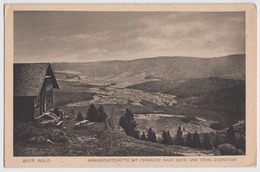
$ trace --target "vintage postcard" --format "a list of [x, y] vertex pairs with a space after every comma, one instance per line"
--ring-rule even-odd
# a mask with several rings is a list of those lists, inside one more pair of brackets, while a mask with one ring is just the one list
[[46, 5], [28, 4], [5, 4], [5, 139], [4, 144], [5, 167], [153, 167], [235, 167], [256, 166], [256, 11], [256, 6], [252, 4], [210, 4], [206, 5], [172, 4], [159, 5], [145, 4], [113, 4], [81, 4]]

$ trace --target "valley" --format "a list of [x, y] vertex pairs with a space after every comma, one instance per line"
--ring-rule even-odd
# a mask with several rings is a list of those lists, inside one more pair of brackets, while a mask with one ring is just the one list
[[[46, 130], [32, 125], [32, 130], [29, 134], [31, 138], [47, 140], [52, 132], [60, 134], [66, 138], [65, 144], [55, 143], [42, 144], [38, 143], [28, 144], [26, 140], [19, 142], [15, 147], [15, 154], [32, 156], [41, 155], [51, 156], [56, 155], [69, 156], [73, 155], [84, 156], [155, 156], [176, 156], [217, 155], [221, 153], [215, 149], [207, 150], [201, 148], [181, 146], [174, 144], [169, 145], [161, 143], [163, 139], [162, 132], [167, 130], [175, 140], [180, 125], [183, 138], [187, 138], [188, 133], [194, 134], [195, 130], [200, 134], [201, 143], [206, 133], [211, 140], [212, 147], [215, 143], [216, 135], [219, 135], [221, 142], [224, 143], [226, 129], [231, 125], [237, 126], [238, 136], [244, 139], [245, 129], [245, 104], [244, 55], [232, 55], [230, 56], [206, 59], [187, 57], [160, 57], [134, 60], [130, 61], [112, 61], [81, 63], [56, 63], [52, 65], [60, 89], [55, 90], [53, 99], [55, 107], [59, 107], [69, 116], [69, 120], [64, 120], [62, 128], [58, 130], [53, 128]], [[85, 120], [91, 104], [98, 108], [102, 106], [104, 110], [115, 126], [115, 132], [108, 131], [104, 122], [96, 122], [94, 129], [85, 129], [77, 130], [74, 125], [78, 122], [77, 115], [81, 114]], [[126, 113], [126, 109], [130, 109], [133, 114], [139, 136], [143, 133], [147, 136], [150, 128], [155, 132], [157, 143], [134, 138], [127, 135], [119, 124], [121, 119]], [[219, 129], [212, 127], [213, 124], [222, 127]], [[28, 127], [20, 130], [28, 131]]]

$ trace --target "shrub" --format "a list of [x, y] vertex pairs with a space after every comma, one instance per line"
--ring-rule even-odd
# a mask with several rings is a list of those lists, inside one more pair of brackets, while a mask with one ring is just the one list
[[196, 120], [196, 117], [192, 116], [183, 116], [185, 117], [180, 117], [180, 120], [186, 123], [188, 123], [193, 120]]
[[226, 143], [218, 146], [218, 150], [219, 150], [221, 155], [242, 155], [243, 153], [243, 151], [235, 148], [236, 147], [228, 143]]
[[239, 135], [238, 140], [237, 138], [237, 143], [236, 148], [243, 150], [245, 152], [246, 147], [246, 143], [245, 136], [243, 135]]
[[222, 125], [218, 123], [213, 123], [210, 125], [210, 129], [211, 128], [215, 130], [220, 130], [224, 128], [223, 125]]
[[225, 139], [226, 143], [229, 143], [233, 145], [236, 145], [237, 143], [236, 134], [235, 136], [236, 133], [234, 129], [233, 125], [230, 125], [228, 129], [226, 131], [225, 135]]
[[215, 148], [219, 148], [218, 147], [221, 143], [221, 141], [218, 134], [216, 133], [214, 145]]
[[47, 140], [48, 139], [44, 136], [36, 136], [34, 137], [29, 139], [28, 141], [29, 143], [38, 144], [45, 144]]
[[67, 135], [59, 130], [58, 129], [54, 129], [49, 135], [49, 139], [54, 142], [66, 142], [68, 139]]
[[140, 137], [140, 139], [145, 141], [147, 139], [145, 133], [143, 132]]
[[133, 137], [137, 139], [140, 139], [140, 134], [138, 130], [134, 130], [133, 133]]
[[33, 138], [33, 131], [31, 125], [31, 123], [24, 123], [26, 122], [22, 123], [16, 122], [14, 125], [14, 141], [22, 141], [30, 139], [32, 136]]

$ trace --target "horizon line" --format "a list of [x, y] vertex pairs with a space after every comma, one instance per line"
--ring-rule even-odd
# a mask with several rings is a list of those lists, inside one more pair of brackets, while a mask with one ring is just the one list
[[117, 62], [132, 61], [146, 59], [164, 58], [189, 58], [206, 59], [211, 59], [222, 58], [230, 56], [241, 55], [246, 55], [246, 53], [234, 53], [236, 54], [231, 54], [220, 56], [206, 57], [202, 57], [186, 56], [160, 56], [148, 57], [138, 58], [123, 60], [125, 59], [119, 60], [112, 60], [114, 59], [109, 60], [105, 60], [89, 61], [78, 61], [76, 62], [72, 61], [68, 61], [52, 62], [15, 62], [12, 64], [16, 64], [33, 63], [48, 63], [52, 64], [59, 63], [90, 63], [107, 62], [114, 62], [119, 61]]

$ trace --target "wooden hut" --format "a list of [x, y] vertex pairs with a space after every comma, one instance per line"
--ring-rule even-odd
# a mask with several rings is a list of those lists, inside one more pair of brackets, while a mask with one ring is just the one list
[[59, 87], [53, 71], [49, 63], [27, 63], [25, 64], [14, 64], [14, 120], [32, 120], [43, 114], [45, 112], [50, 111], [53, 107], [53, 88], [59, 89]]

